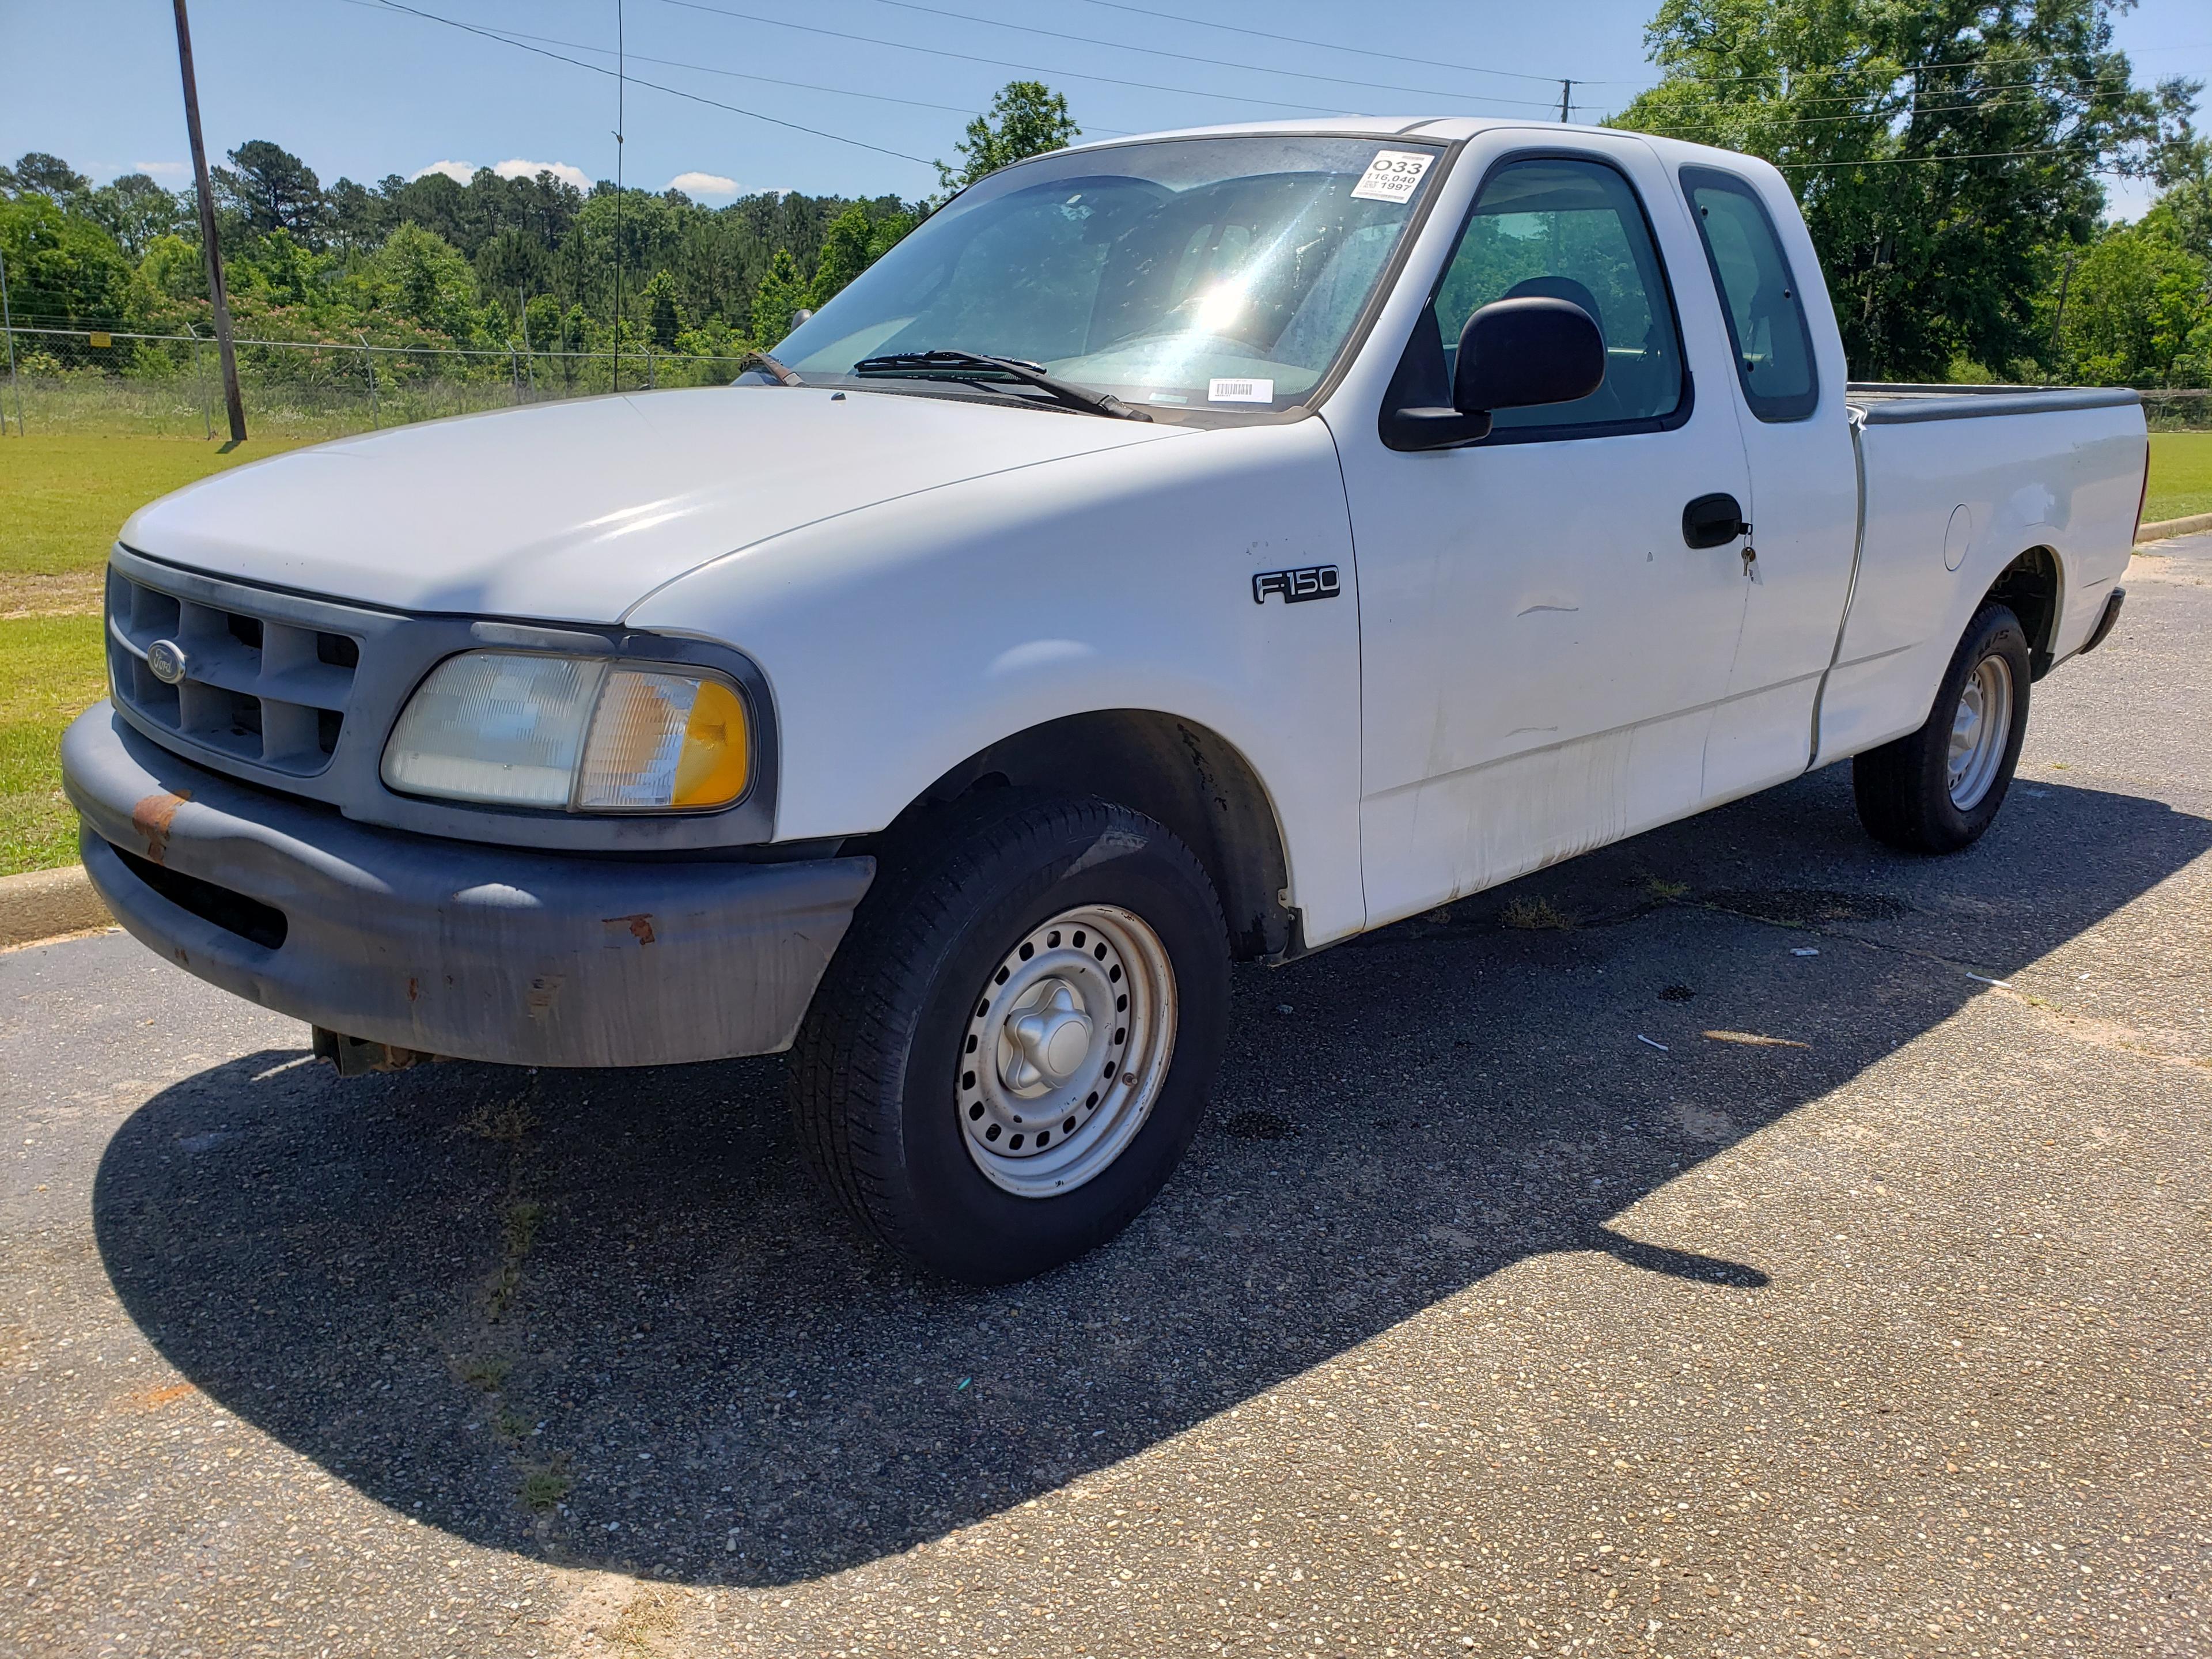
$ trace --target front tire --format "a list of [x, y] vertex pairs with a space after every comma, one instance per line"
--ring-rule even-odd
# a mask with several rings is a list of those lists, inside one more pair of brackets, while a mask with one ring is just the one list
[[817, 995], [795, 1048], [790, 1093], [800, 1148], [813, 1175], [868, 1233], [922, 1268], [973, 1284], [1004, 1284], [1043, 1273], [1114, 1237], [1153, 1199], [1194, 1136], [1218, 1060], [1228, 1002], [1226, 931], [1212, 886], [1199, 861], [1164, 825], [1110, 802], [1000, 790], [943, 809], [896, 839]]
[[1863, 825], [1875, 839], [1903, 850], [1927, 854], [1957, 852], [1978, 840], [1994, 820], [2008, 789], [2025, 736], [2029, 702], [2030, 650], [2023, 628], [2008, 606], [1984, 605], [1966, 632], [1939, 688], [1927, 722], [1917, 731], [1853, 759], [1853, 793]]

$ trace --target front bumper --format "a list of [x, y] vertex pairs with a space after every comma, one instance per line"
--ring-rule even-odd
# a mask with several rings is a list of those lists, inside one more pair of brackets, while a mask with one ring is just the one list
[[243, 785], [180, 758], [130, 729], [103, 701], [74, 722], [62, 743], [64, 789], [82, 818], [82, 850], [89, 878], [126, 930], [199, 977], [264, 1006], [353, 1036], [429, 1054], [521, 1065], [602, 1066], [688, 1062], [787, 1048], [875, 870], [866, 857], [773, 863], [630, 860], [489, 847], [365, 826], [326, 808]]

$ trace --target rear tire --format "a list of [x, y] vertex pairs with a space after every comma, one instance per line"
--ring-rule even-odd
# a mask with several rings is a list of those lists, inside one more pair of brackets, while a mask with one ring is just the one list
[[1958, 851], [1977, 841], [1994, 820], [2008, 792], [2024, 738], [2029, 703], [2030, 650], [2022, 626], [2008, 606], [1984, 605], [1966, 631], [1940, 684], [1928, 720], [1919, 730], [1853, 759], [1854, 796], [1863, 825], [1875, 839], [1903, 850], [1933, 854]]
[[1049, 1270], [1116, 1235], [1158, 1194], [1194, 1136], [1218, 1061], [1228, 1006], [1227, 934], [1212, 883], [1191, 852], [1158, 822], [1104, 800], [1044, 796], [1008, 788], [937, 811], [896, 840], [817, 994], [795, 1048], [789, 1091], [800, 1148], [812, 1174], [869, 1234], [922, 1268], [971, 1284], [1011, 1283]]

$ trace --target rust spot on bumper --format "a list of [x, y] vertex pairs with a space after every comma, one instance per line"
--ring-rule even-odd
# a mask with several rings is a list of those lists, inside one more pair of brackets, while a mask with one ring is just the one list
[[564, 981], [562, 975], [540, 975], [531, 980], [526, 1000], [527, 1017], [533, 1020], [543, 1020], [554, 1012]]
[[654, 920], [650, 912], [604, 919], [605, 925], [610, 927], [623, 927], [641, 947], [656, 943]]
[[189, 793], [161, 792], [143, 796], [131, 809], [131, 823], [145, 841], [146, 856], [155, 864], [164, 863], [169, 838], [176, 813], [190, 799]]

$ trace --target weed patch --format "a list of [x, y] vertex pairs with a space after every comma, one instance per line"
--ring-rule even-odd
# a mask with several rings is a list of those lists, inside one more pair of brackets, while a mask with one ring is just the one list
[[1575, 927], [1574, 918], [1553, 906], [1547, 897], [1516, 897], [1503, 907], [1498, 915], [1500, 925], [1508, 928], [1524, 931], [1570, 931]]

